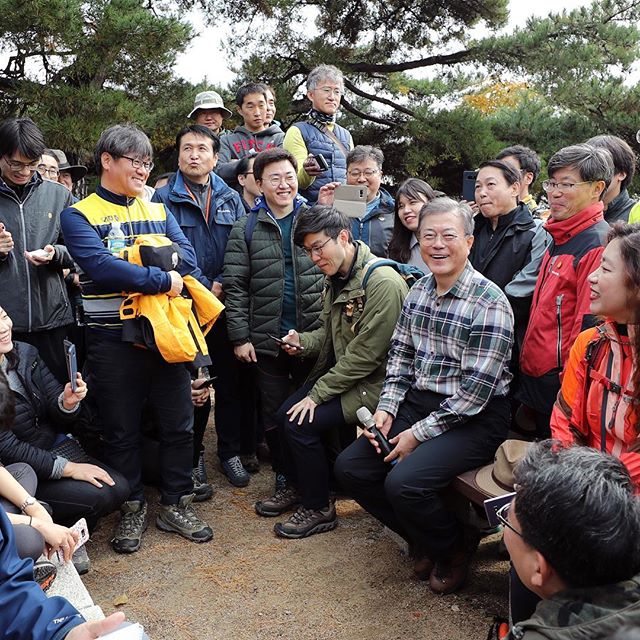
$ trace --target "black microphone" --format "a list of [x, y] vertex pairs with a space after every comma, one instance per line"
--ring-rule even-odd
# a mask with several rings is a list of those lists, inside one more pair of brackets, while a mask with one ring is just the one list
[[[380, 431], [376, 425], [372, 415], [368, 408], [364, 407], [360, 407], [356, 413], [357, 418], [360, 424], [371, 433], [381, 450], [383, 458], [389, 455], [392, 451], [392, 447], [387, 439]], [[396, 463], [397, 459], [390, 461], [392, 465]]]

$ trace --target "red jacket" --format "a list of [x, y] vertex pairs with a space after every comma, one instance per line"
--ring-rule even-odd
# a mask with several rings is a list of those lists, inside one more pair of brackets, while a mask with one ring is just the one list
[[587, 278], [599, 265], [604, 243], [610, 227], [604, 220], [602, 202], [598, 202], [562, 222], [549, 219], [544, 228], [551, 234], [553, 241], [543, 258], [534, 292], [529, 322], [525, 336], [520, 361], [520, 368], [524, 374], [534, 377], [539, 377], [553, 370], [561, 370], [566, 362], [571, 345], [581, 331], [594, 325], [595, 321], [589, 310], [589, 285]]
[[[638, 410], [634, 401], [636, 393], [632, 387], [633, 360], [629, 337], [619, 334], [616, 325], [609, 321], [600, 327], [590, 329], [580, 334], [572, 348], [563, 376], [562, 386], [551, 416], [551, 436], [567, 444], [577, 443], [598, 449], [602, 448], [602, 431], [604, 426], [605, 438], [605, 450], [621, 460], [626, 465], [635, 484], [640, 486], [640, 441], [638, 431]], [[588, 364], [586, 354], [591, 347], [591, 371], [587, 381]]]

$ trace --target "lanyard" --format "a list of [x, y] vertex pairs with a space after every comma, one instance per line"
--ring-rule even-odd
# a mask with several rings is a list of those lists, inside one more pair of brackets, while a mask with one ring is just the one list
[[[212, 188], [210, 183], [209, 185], [207, 197], [206, 208], [204, 212], [205, 220], [208, 226], [209, 215], [210, 213], [211, 198]], [[184, 185], [189, 194], [196, 204], [199, 205], [198, 199], [195, 196], [185, 181]]]

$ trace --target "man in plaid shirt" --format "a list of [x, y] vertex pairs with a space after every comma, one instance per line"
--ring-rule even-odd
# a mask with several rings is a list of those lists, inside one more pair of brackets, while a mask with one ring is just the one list
[[478, 537], [466, 532], [453, 514], [444, 507], [440, 494], [458, 474], [490, 462], [507, 433], [510, 417], [508, 386], [512, 376], [508, 369], [513, 341], [513, 316], [509, 303], [499, 287], [474, 270], [467, 258], [473, 242], [473, 220], [470, 208], [449, 198], [439, 198], [428, 203], [421, 212], [419, 237], [422, 256], [432, 273], [414, 285], [406, 299], [392, 339], [385, 380], [374, 419], [379, 430], [390, 439], [392, 451], [384, 460], [369, 430], [339, 456], [334, 470], [343, 488], [370, 513], [408, 541], [419, 557], [414, 569], [437, 593], [449, 593], [462, 586]]

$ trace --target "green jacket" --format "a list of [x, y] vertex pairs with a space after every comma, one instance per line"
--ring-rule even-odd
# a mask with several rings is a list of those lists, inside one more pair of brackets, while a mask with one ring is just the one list
[[382, 266], [371, 271], [367, 284], [366, 296], [362, 284], [362, 275], [364, 264], [375, 257], [363, 242], [357, 241], [358, 250], [350, 278], [344, 286], [334, 278], [327, 278], [321, 328], [299, 336], [306, 356], [319, 356], [309, 378], [315, 383], [309, 394], [310, 399], [320, 404], [340, 395], [343, 414], [347, 423], [357, 423], [356, 410], [363, 406], [375, 411], [384, 378], [390, 342], [408, 288], [404, 280], [392, 267]]
[[[223, 281], [228, 333], [231, 342], [237, 345], [250, 341], [258, 354], [277, 356], [281, 347], [266, 334], [279, 335], [284, 291], [284, 256], [282, 250], [280, 227], [265, 207], [260, 205], [257, 221], [249, 244], [245, 239], [245, 230], [249, 216], [244, 216], [234, 223], [227, 242], [224, 262]], [[295, 246], [291, 237], [295, 278], [297, 329], [301, 332], [319, 327], [319, 318], [322, 306], [323, 275], [301, 248]], [[295, 215], [306, 205], [301, 204], [296, 208]]]
[[539, 603], [534, 614], [530, 619], [517, 624], [513, 627], [508, 638], [514, 640], [609, 640], [617, 629], [624, 625], [635, 627], [640, 626], [640, 575], [630, 580], [614, 584], [586, 589], [567, 589]]

